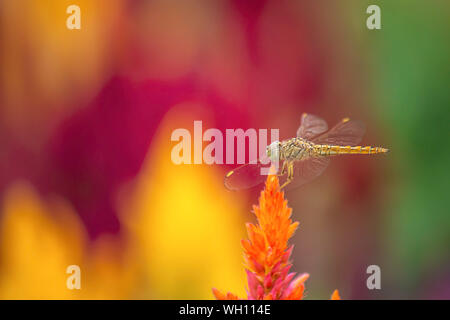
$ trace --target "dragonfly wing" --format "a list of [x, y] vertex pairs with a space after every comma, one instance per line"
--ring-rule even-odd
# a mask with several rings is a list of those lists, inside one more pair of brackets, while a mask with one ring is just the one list
[[[296, 188], [312, 180], [321, 175], [328, 165], [330, 161], [330, 157], [314, 157], [294, 162], [294, 179], [286, 187], [286, 191], [291, 190]], [[280, 180], [281, 184], [285, 182], [287, 178], [287, 173]]]
[[315, 137], [327, 131], [328, 127], [326, 121], [321, 118], [307, 113], [303, 113], [300, 126], [297, 131], [297, 137], [304, 138], [311, 141]]
[[245, 164], [227, 173], [224, 179], [224, 184], [227, 189], [235, 191], [250, 188], [262, 183], [267, 179], [267, 175], [262, 172], [262, 170], [269, 171], [270, 165], [267, 160], [263, 162], [259, 161], [254, 164]]
[[365, 132], [365, 127], [363, 123], [359, 121], [345, 119], [339, 123], [327, 132], [313, 139], [312, 141], [317, 144], [337, 145], [350, 146], [354, 146], [360, 143]]

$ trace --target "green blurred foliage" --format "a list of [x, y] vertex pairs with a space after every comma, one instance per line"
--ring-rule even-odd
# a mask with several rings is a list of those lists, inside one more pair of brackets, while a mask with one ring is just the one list
[[422, 281], [421, 275], [449, 262], [450, 226], [450, 218], [448, 207], [448, 191], [450, 187], [450, 171], [448, 166], [450, 161], [449, 128], [450, 119], [449, 92], [450, 72], [449, 68], [450, 46], [447, 35], [450, 28], [450, 2], [446, 1], [371, 1], [380, 6], [382, 14], [382, 29], [373, 32], [369, 39], [374, 61], [373, 69], [375, 77], [374, 94], [380, 118], [386, 122], [392, 144], [392, 176], [395, 177], [390, 197], [392, 202], [384, 218], [384, 226], [388, 233], [384, 243], [391, 250], [388, 260], [402, 286], [413, 289]]

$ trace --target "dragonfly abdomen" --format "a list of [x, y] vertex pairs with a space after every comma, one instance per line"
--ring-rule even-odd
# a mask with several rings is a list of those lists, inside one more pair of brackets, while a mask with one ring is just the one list
[[381, 147], [363, 146], [348, 146], [326, 145], [315, 145], [315, 154], [323, 156], [330, 155], [353, 154], [373, 154], [386, 153], [390, 150]]

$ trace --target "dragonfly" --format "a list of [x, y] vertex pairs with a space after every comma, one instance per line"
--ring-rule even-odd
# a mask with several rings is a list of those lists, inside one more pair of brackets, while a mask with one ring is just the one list
[[261, 172], [261, 168], [267, 167], [269, 163], [277, 163], [281, 171], [277, 174], [280, 178], [281, 189], [288, 187], [292, 189], [308, 182], [319, 176], [328, 166], [331, 157], [339, 155], [349, 155], [359, 154], [370, 155], [388, 153], [389, 149], [381, 147], [363, 146], [359, 145], [365, 132], [365, 126], [361, 121], [345, 118], [329, 130], [326, 120], [311, 114], [303, 113], [296, 137], [281, 141], [272, 142], [265, 150], [265, 154], [256, 161], [252, 161], [230, 171], [225, 175], [224, 182], [226, 188], [230, 190], [239, 190], [253, 187], [263, 182], [266, 177]]

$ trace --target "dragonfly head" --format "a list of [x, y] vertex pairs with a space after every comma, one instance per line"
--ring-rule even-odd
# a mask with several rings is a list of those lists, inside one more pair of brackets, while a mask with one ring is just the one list
[[280, 155], [280, 151], [279, 153], [280, 147], [280, 142], [278, 141], [273, 141], [268, 147], [267, 145], [266, 152], [267, 156], [269, 157], [271, 161], [279, 161]]

